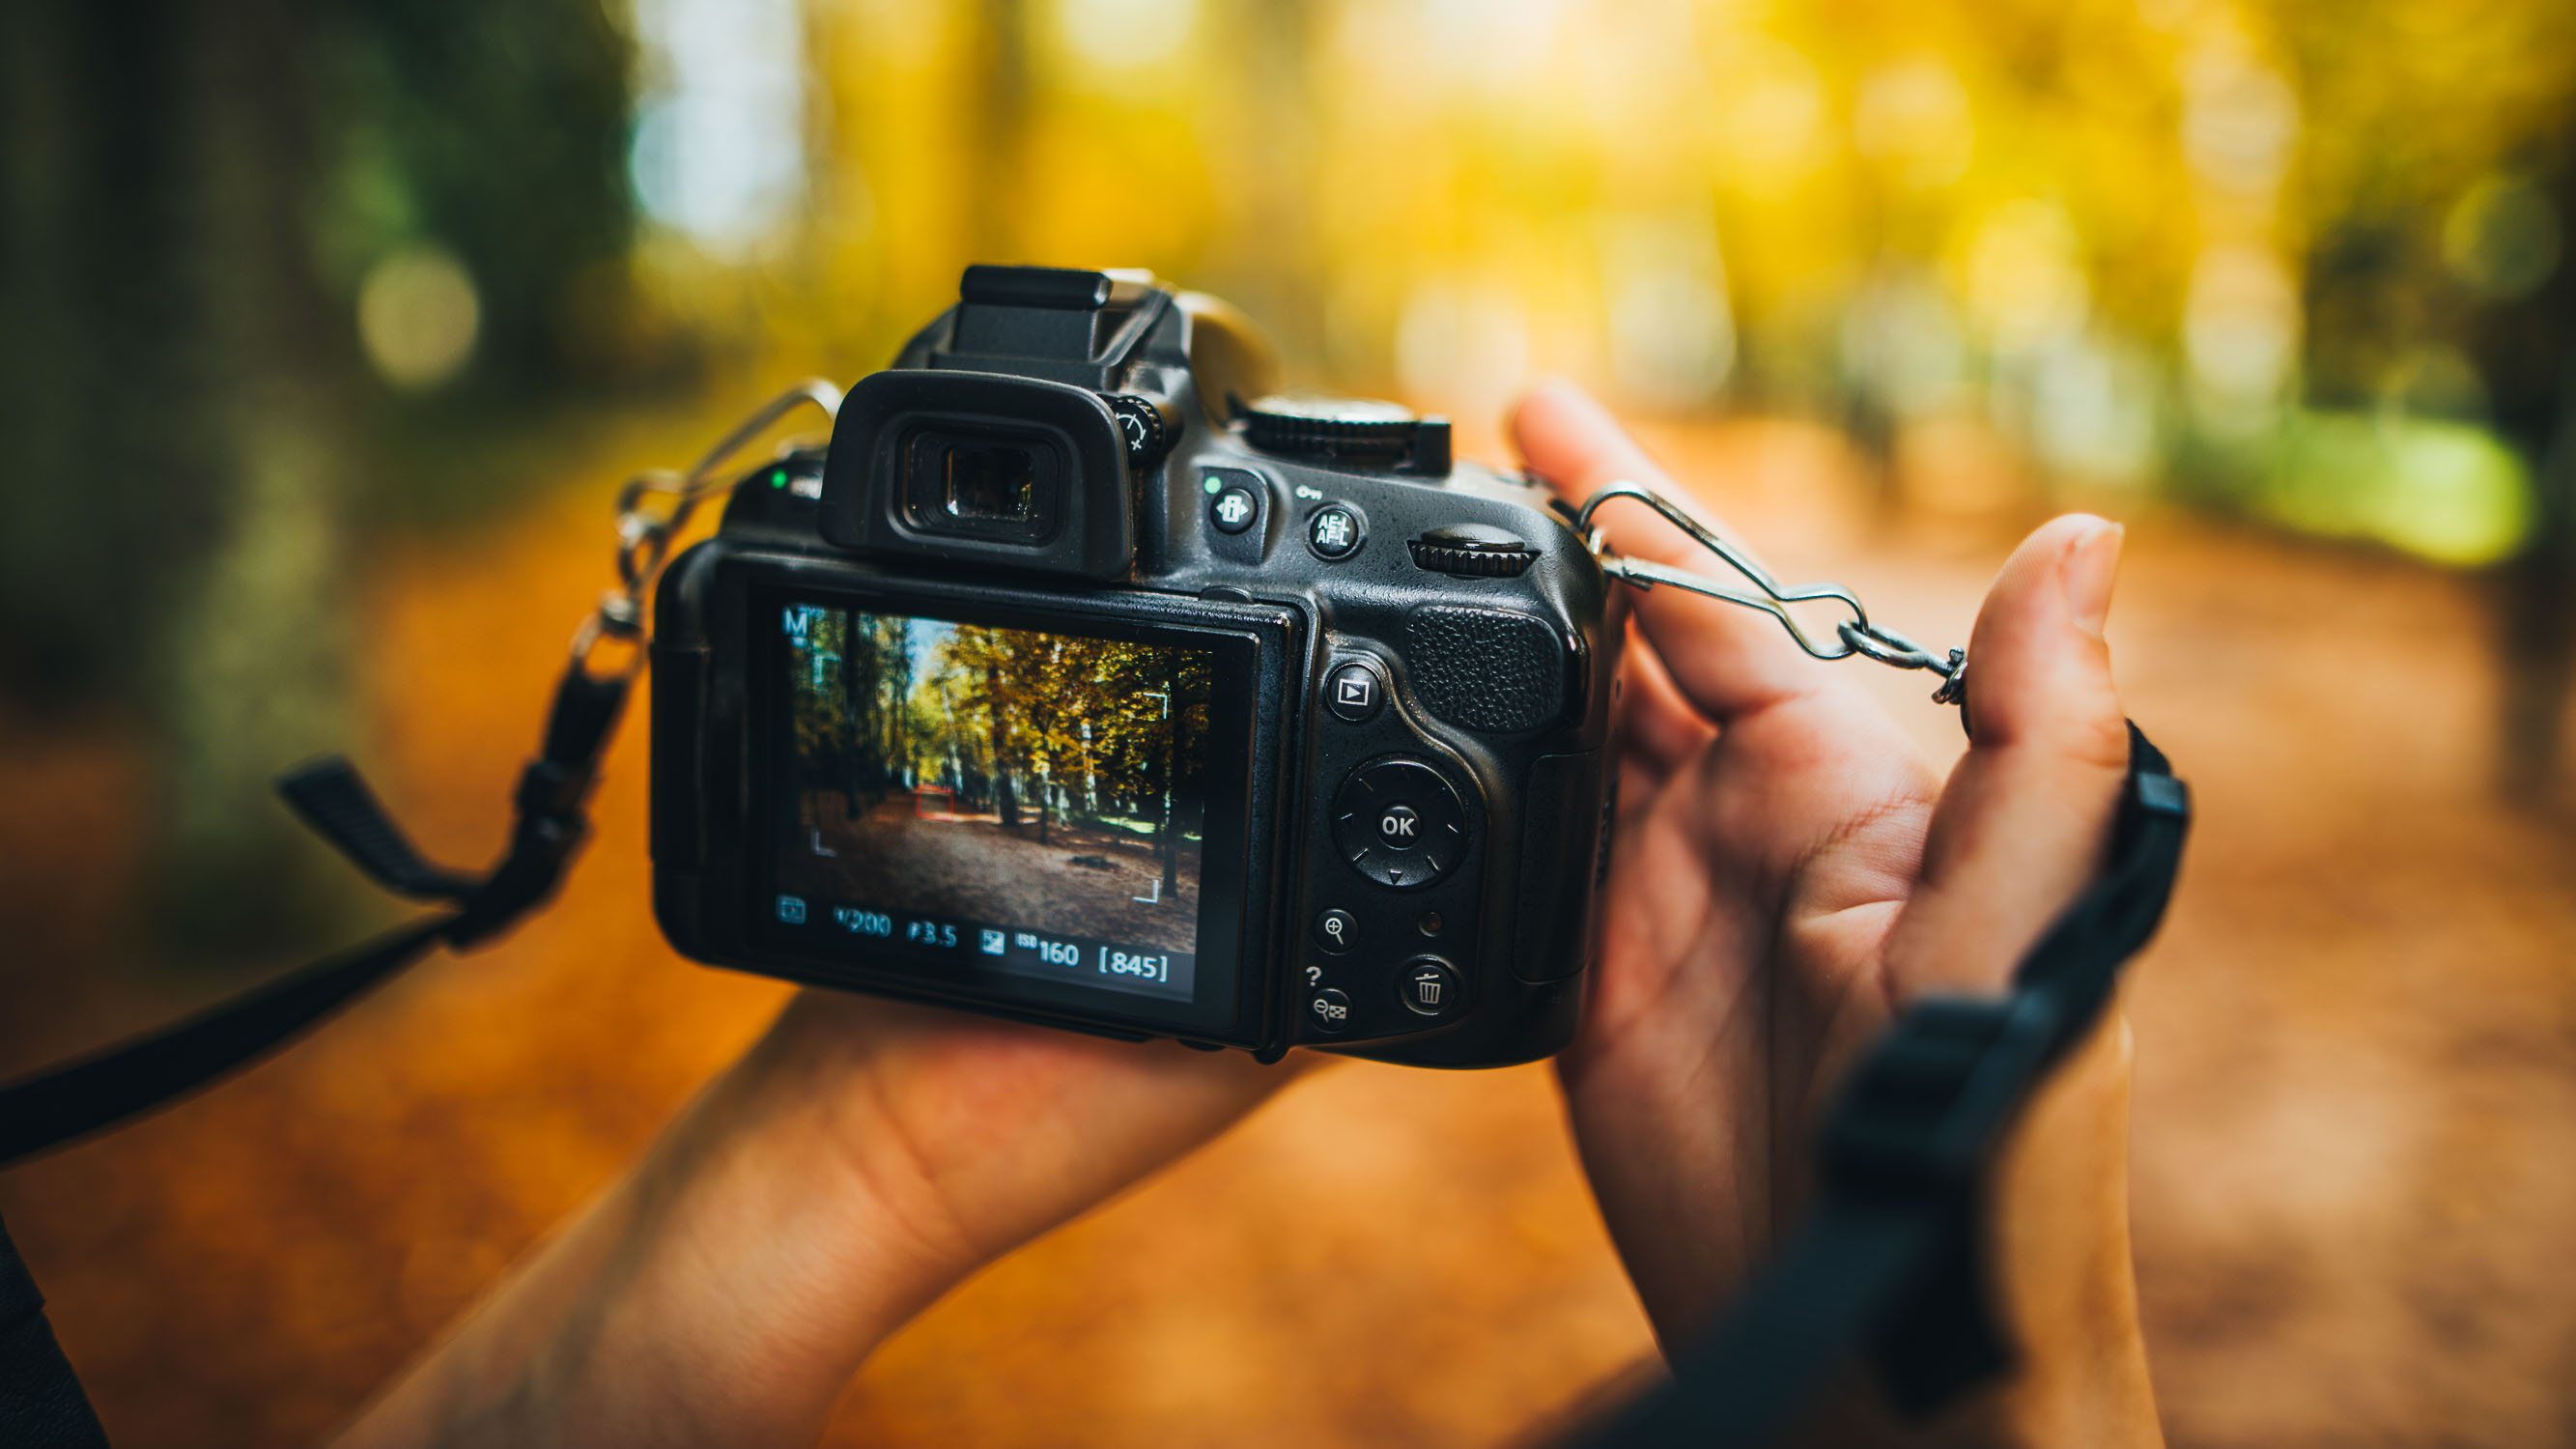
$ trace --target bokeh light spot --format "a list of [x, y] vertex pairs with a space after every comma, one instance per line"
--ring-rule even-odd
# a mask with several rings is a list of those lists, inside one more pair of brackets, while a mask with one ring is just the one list
[[1938, 58], [1922, 57], [1880, 69], [1863, 80], [1853, 118], [1853, 143], [1860, 154], [1888, 165], [1905, 184], [1926, 189], [1948, 184], [1965, 173], [1973, 153], [1974, 133], [1969, 97], [1953, 70]]
[[429, 389], [452, 378], [470, 359], [480, 328], [480, 307], [476, 289], [465, 267], [451, 252], [433, 245], [406, 249], [381, 258], [366, 271], [360, 285], [357, 311], [360, 340], [369, 362], [389, 383], [406, 390]]
[[1056, 0], [1055, 18], [1059, 36], [1080, 62], [1116, 70], [1150, 65], [1170, 57], [1187, 42], [1197, 17], [1197, 0]]
[[2371, 539], [2450, 567], [2476, 567], [2508, 557], [2523, 543], [2532, 524], [2533, 499], [2527, 471], [2517, 455], [2484, 429], [2451, 421], [2364, 414], [2308, 414], [2287, 429], [2275, 477], [2260, 500], [2262, 510], [2281, 523], [2319, 535]]
[[2560, 262], [2563, 239], [2561, 222], [2548, 197], [2526, 180], [2490, 175], [2470, 186], [2446, 217], [2443, 232], [2444, 263], [2455, 277], [2482, 295], [2497, 300], [2513, 300], [2530, 294], [2549, 278]]
[[802, 198], [805, 179], [804, 19], [793, 0], [638, 0], [636, 18], [649, 83], [638, 116], [628, 162], [636, 196], [646, 214], [718, 254], [738, 253], [788, 219]]
[[2224, 399], [2239, 402], [2274, 396], [2289, 374], [2299, 336], [2302, 315], [2294, 284], [2278, 258], [2252, 246], [2213, 247], [2201, 255], [2193, 271], [2184, 317], [2186, 355], [2197, 380]]
[[2221, 187], [2241, 193], [2268, 193], [2279, 184], [2291, 161], [2300, 126], [2298, 96], [2279, 75], [2231, 52], [2215, 51], [2197, 58], [2186, 71], [2183, 125], [2184, 149], [2192, 167], [2203, 177]]

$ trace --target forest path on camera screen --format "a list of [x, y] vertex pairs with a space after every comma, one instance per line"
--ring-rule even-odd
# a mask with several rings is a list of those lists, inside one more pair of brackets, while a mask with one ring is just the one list
[[[1176, 889], [1164, 893], [1160, 861], [1137, 853], [1133, 839], [1055, 824], [1045, 845], [1037, 844], [1033, 822], [1007, 829], [994, 814], [941, 817], [947, 801], [931, 793], [885, 799], [854, 821], [835, 795], [808, 795], [804, 859], [791, 854], [782, 861], [781, 889], [826, 900], [883, 904], [934, 916], [993, 921], [1180, 952], [1195, 950], [1201, 844], [1193, 838], [1182, 846]], [[831, 856], [813, 854], [817, 841]]]
[[779, 891], [815, 901], [1013, 926], [1181, 954], [1195, 951], [1203, 850], [1204, 770], [1212, 658], [1201, 651], [791, 603], [778, 616], [787, 641], [789, 759], [776, 859]]

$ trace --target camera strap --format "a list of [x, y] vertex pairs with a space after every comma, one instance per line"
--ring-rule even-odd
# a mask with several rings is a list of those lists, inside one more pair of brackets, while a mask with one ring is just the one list
[[549, 898], [588, 829], [584, 807], [602, 752], [622, 711], [632, 675], [595, 676], [577, 656], [558, 684], [542, 747], [522, 772], [513, 798], [515, 822], [508, 848], [497, 865], [480, 877], [451, 872], [425, 861], [348, 761], [334, 755], [301, 767], [280, 781], [279, 790], [299, 816], [375, 882], [406, 898], [446, 903], [448, 908], [296, 971], [152, 1034], [0, 1089], [0, 1165], [82, 1137], [202, 1086], [259, 1057], [434, 948], [469, 949], [510, 927]]
[[[470, 949], [508, 929], [549, 899], [589, 829], [585, 808], [603, 754], [645, 659], [645, 596], [695, 507], [723, 490], [722, 465], [782, 419], [806, 405], [834, 415], [841, 393], [829, 383], [808, 379], [771, 399], [730, 431], [688, 473], [647, 472], [625, 483], [617, 498], [619, 580], [576, 631], [567, 668], [557, 685], [539, 753], [523, 770], [513, 794], [514, 827], [500, 863], [479, 876], [445, 870], [422, 857], [348, 760], [332, 755], [303, 766], [279, 780], [280, 792], [299, 817], [377, 884], [408, 899], [442, 903], [447, 908], [298, 970], [154, 1032], [0, 1088], [0, 1166], [72, 1141], [202, 1087], [264, 1055], [434, 948]], [[607, 672], [593, 668], [603, 645], [627, 650], [624, 666]]]
[[2104, 869], [2020, 962], [2008, 992], [1996, 997], [1929, 997], [1907, 1008], [1853, 1069], [1821, 1131], [1819, 1204], [1717, 1328], [1677, 1356], [1671, 1385], [1633, 1408], [1593, 1442], [1608, 1449], [1766, 1445], [1791, 1424], [1793, 1413], [1853, 1354], [1865, 1354], [1893, 1406], [1912, 1418], [1931, 1414], [2011, 1367], [2014, 1346], [1994, 1315], [1982, 1249], [1984, 1175], [2027, 1103], [2056, 1064], [2088, 1036], [2113, 995], [2121, 967], [2154, 935], [2172, 891], [2190, 818], [2189, 795], [2162, 754], [2132, 723], [2129, 760]]

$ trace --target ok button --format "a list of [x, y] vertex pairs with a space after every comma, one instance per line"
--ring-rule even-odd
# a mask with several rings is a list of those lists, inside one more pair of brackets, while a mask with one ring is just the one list
[[1460, 866], [1470, 845], [1465, 812], [1457, 790], [1427, 761], [1393, 754], [1366, 763], [1344, 778], [1331, 803], [1331, 829], [1334, 846], [1359, 874], [1380, 886], [1409, 891], [1431, 885]]
[[1394, 849], [1411, 849], [1421, 842], [1422, 819], [1411, 806], [1396, 803], [1383, 811], [1378, 822], [1379, 839], [1387, 846]]

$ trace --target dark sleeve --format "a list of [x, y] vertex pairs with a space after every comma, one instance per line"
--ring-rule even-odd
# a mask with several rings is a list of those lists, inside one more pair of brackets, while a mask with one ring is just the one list
[[9, 1238], [4, 1224], [0, 1224], [0, 1444], [37, 1449], [106, 1449], [106, 1437], [44, 1315], [42, 1297]]

